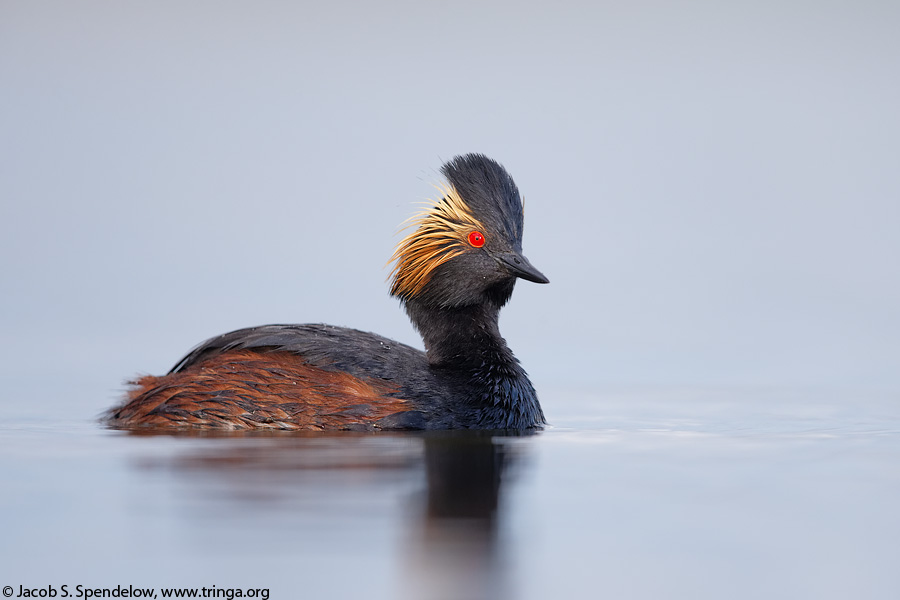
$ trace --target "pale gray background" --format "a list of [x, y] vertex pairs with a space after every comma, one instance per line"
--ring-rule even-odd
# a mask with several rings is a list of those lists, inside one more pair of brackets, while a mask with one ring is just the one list
[[387, 268], [399, 225], [432, 190], [441, 162], [463, 152], [482, 151], [507, 165], [527, 199], [525, 253], [553, 281], [548, 287], [521, 283], [501, 322], [503, 332], [535, 380], [551, 419], [558, 405], [552, 390], [614, 384], [796, 386], [810, 388], [900, 390], [900, 175], [900, 4], [893, 2], [561, 2], [537, 3], [49, 2], [0, 2], [0, 175], [2, 271], [0, 375], [16, 396], [5, 399], [39, 412], [50, 394], [71, 397], [72, 415], [92, 415], [115, 399], [125, 378], [137, 372], [163, 373], [193, 344], [225, 330], [271, 322], [326, 322], [371, 330], [418, 346], [418, 337], [386, 290]]
[[[457, 3], [6, 2], [0, 2], [0, 585], [272, 587], [272, 600], [296, 597], [438, 598], [487, 579], [485, 598], [897, 599], [900, 396], [900, 174], [900, 2]], [[398, 225], [429, 195], [441, 161], [470, 150], [487, 153], [507, 165], [527, 199], [525, 254], [553, 280], [549, 286], [522, 283], [502, 318], [502, 329], [534, 380], [552, 428], [533, 438], [500, 440], [518, 457], [504, 473], [492, 563], [471, 552], [462, 527], [445, 540], [422, 519], [427, 488], [420, 438], [413, 436], [349, 438], [244, 438], [138, 437], [100, 428], [94, 417], [115, 401], [129, 375], [164, 372], [194, 344], [219, 332], [260, 323], [321, 321], [369, 329], [413, 344], [419, 340], [384, 283]]]

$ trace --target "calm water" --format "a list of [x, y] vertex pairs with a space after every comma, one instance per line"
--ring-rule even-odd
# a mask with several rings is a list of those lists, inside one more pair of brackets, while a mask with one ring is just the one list
[[267, 589], [271, 598], [898, 598], [900, 589], [900, 402], [890, 395], [725, 389], [659, 389], [542, 393], [554, 427], [527, 438], [444, 435], [280, 435], [228, 437], [140, 436], [102, 429], [58, 398], [47, 403], [65, 418], [47, 416], [48, 410], [4, 400], [0, 434], [2, 535], [0, 539], [0, 586], [63, 589], [75, 597], [77, 588], [172, 587]]

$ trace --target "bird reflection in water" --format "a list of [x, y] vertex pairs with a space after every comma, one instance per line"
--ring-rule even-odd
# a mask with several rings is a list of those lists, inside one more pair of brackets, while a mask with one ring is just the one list
[[447, 599], [454, 598], [505, 598], [511, 596], [505, 565], [504, 546], [497, 541], [501, 505], [499, 501], [503, 473], [509, 454], [509, 446], [489, 436], [468, 433], [437, 436], [425, 440], [425, 462], [428, 485], [425, 518], [411, 547], [409, 558], [410, 588], [407, 595], [411, 598]]
[[[499, 436], [486, 432], [454, 432], [404, 435], [242, 435], [235, 439], [171, 440], [186, 443], [184, 449], [162, 460], [143, 459], [140, 466], [171, 473], [194, 501], [192, 514], [194, 528], [198, 526], [197, 517], [210, 514], [210, 501], [216, 502], [218, 519], [224, 510], [233, 514], [228, 532], [217, 533], [215, 521], [202, 526], [202, 538], [216, 544], [216, 535], [229, 536], [220, 543], [233, 542], [243, 519], [256, 537], [265, 529], [268, 542], [281, 535], [286, 552], [297, 551], [322, 555], [335, 554], [335, 569], [344, 570], [353, 558], [342, 553], [372, 546], [372, 539], [353, 539], [378, 528], [365, 519], [400, 521], [402, 551], [392, 559], [400, 590], [387, 591], [386, 596], [422, 599], [510, 598], [505, 545], [497, 541], [502, 528], [501, 490], [510, 464], [519, 464], [525, 448], [521, 436]], [[335, 536], [335, 521], [351, 531]]]

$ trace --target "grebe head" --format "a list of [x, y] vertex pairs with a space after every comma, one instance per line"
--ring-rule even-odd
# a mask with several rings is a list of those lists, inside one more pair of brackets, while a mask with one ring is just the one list
[[522, 255], [523, 207], [518, 190], [513, 180], [500, 164], [480, 154], [467, 154], [451, 160], [441, 167], [448, 184], [440, 187], [443, 197], [423, 212], [410, 220], [411, 233], [400, 241], [391, 260], [395, 262], [392, 272], [391, 294], [405, 302], [415, 300], [425, 305], [441, 308], [454, 308], [488, 302], [499, 307], [506, 303], [511, 295], [517, 277], [538, 283], [550, 281]]

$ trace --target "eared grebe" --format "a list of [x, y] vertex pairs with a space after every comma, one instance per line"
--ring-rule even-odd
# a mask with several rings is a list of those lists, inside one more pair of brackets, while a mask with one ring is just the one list
[[436, 429], [526, 429], [540, 427], [545, 421], [535, 390], [498, 330], [499, 309], [510, 299], [517, 277], [542, 284], [549, 281], [522, 256], [523, 210], [517, 186], [502, 166], [481, 154], [470, 154], [454, 158], [441, 168], [449, 184], [442, 188], [443, 198], [412, 221], [413, 231], [398, 244], [393, 259], [391, 294], [399, 299], [424, 340], [425, 352], [371, 333], [320, 324], [259, 326], [217, 336], [196, 347], [165, 376], [145, 376], [135, 381], [124, 404], [108, 412], [106, 423], [119, 428], [183, 428], [323, 430]]

